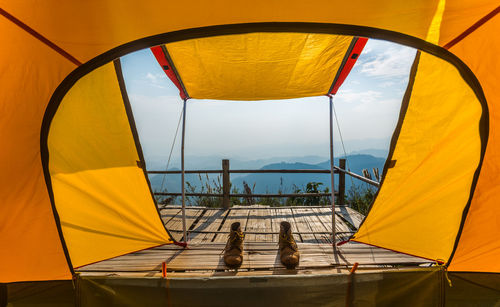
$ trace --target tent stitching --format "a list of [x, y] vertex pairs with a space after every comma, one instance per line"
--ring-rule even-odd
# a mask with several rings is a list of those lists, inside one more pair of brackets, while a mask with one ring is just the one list
[[499, 13], [500, 13], [500, 6], [498, 6], [498, 7], [483, 17], [455, 38], [443, 46], [443, 48], [448, 49], [449, 49], [455, 45], [466, 37], [472, 33], [488, 21], [494, 17]]
[[70, 54], [42, 35], [18, 19], [1, 8], [0, 9], [0, 14], [24, 30], [43, 43], [79, 67], [82, 63]]

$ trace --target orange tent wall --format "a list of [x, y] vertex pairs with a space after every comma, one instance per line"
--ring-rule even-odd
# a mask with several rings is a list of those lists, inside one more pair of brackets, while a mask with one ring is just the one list
[[[146, 0], [140, 2], [108, 1], [44, 1], [42, 6], [38, 1], [1, 0], [0, 6], [3, 10], [0, 25], [4, 48], [0, 48], [0, 82], [2, 86], [0, 136], [4, 150], [0, 151], [1, 170], [0, 175], [0, 193], [2, 200], [0, 211], [0, 239], [3, 253], [0, 260], [0, 282], [71, 278], [54, 220], [44, 179], [40, 156], [40, 129], [45, 109], [55, 89], [76, 65], [6, 18], [5, 12], [14, 16], [82, 63], [123, 44], [146, 37], [178, 30], [205, 26], [255, 22], [307, 22], [358, 25], [394, 31], [422, 39], [426, 38], [440, 1], [434, 0], [419, 1], [411, 7], [406, 1], [394, 0], [370, 1], [308, 1], [294, 0], [285, 2], [262, 0], [249, 2], [221, 1], [162, 2]], [[483, 86], [491, 112], [489, 146], [478, 187], [462, 236], [463, 240], [476, 243], [460, 245], [454, 260], [478, 259], [470, 256], [470, 251], [476, 244], [491, 243], [490, 236], [479, 240], [473, 230], [486, 229], [493, 238], [500, 232], [500, 225], [484, 220], [493, 209], [494, 200], [500, 192], [493, 186], [500, 160], [496, 155], [496, 144], [500, 142], [495, 130], [500, 120], [494, 113], [499, 99], [498, 64], [498, 14], [492, 21], [477, 30], [451, 49], [470, 66]], [[489, 12], [498, 7], [498, 0], [447, 1], [440, 30], [439, 44], [443, 46]], [[500, 270], [496, 267], [474, 266], [472, 262], [463, 262], [463, 266], [451, 266], [458, 269]], [[474, 49], [478, 43], [489, 45], [489, 49]], [[476, 228], [480, 224], [489, 224], [488, 228]]]
[[71, 273], [61, 244], [44, 178], [40, 153], [40, 130], [45, 109], [52, 93], [67, 74], [71, 72], [76, 66], [8, 20], [0, 16], [0, 29], [3, 46], [0, 50], [0, 57], [3, 61], [0, 71], [0, 83], [2, 87], [0, 98], [0, 138], [2, 145], [0, 152], [0, 199], [0, 282], [9, 282], [29, 280], [65, 279], [71, 278]]
[[[398, 31], [419, 37], [424, 37], [436, 5], [435, 1], [429, 1], [417, 7], [409, 7], [399, 0], [385, 1], [385, 4], [369, 2], [319, 1], [313, 5], [303, 1], [275, 2], [263, 1], [245, 2], [223, 1], [162, 2], [155, 1], [125, 2], [116, 0], [79, 2], [48, 0], [41, 5], [36, 1], [1, 1], [0, 6], [3, 11], [0, 17], [0, 27], [5, 48], [0, 49], [2, 72], [9, 72], [0, 76], [3, 94], [0, 98], [4, 118], [1, 122], [0, 139], [7, 150], [1, 151], [0, 194], [3, 200], [0, 217], [2, 248], [9, 253], [3, 253], [0, 262], [1, 282], [71, 278], [53, 216], [43, 173], [40, 155], [40, 129], [46, 106], [55, 89], [72, 70], [76, 68], [75, 64], [6, 18], [6, 14], [13, 16], [79, 61], [83, 63], [115, 47], [147, 36], [190, 28], [222, 24], [271, 21], [334, 22], [340, 23], [369, 25]], [[387, 7], [394, 7], [393, 19], [387, 17]], [[349, 16], [341, 12], [357, 11], [357, 15]], [[148, 17], [149, 22], [144, 23], [144, 16]], [[177, 12], [170, 15], [164, 12]]]
[[500, 212], [499, 208], [500, 184], [500, 121], [500, 75], [500, 63], [498, 59], [500, 52], [500, 41], [497, 37], [500, 30], [500, 20], [498, 16], [486, 22], [480, 27], [454, 46], [450, 50], [465, 62], [482, 82], [482, 86], [488, 103], [490, 119], [490, 124], [488, 144], [481, 172], [458, 245], [456, 252], [451, 261], [450, 270], [457, 271], [467, 271], [500, 272], [500, 242], [498, 238], [500, 230]]

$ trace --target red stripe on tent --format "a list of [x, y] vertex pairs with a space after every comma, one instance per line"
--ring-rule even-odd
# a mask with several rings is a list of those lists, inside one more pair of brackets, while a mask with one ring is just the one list
[[479, 20], [474, 24], [454, 39], [449, 42], [445, 45], [442, 48], [449, 49], [469, 35], [476, 30], [485, 23], [491, 19], [500, 12], [500, 6], [498, 6], [498, 7]]
[[340, 87], [343, 83], [347, 77], [362, 51], [368, 40], [368, 38], [357, 38], [357, 39], [346, 60], [343, 64], [345, 64], [340, 68], [341, 70], [333, 84], [329, 93], [329, 95], [335, 95]]
[[179, 90], [180, 97], [184, 100], [188, 98], [188, 96], [184, 89], [182, 84], [176, 74], [173, 66], [168, 60], [166, 55], [161, 46], [156, 46], [150, 48], [156, 59], [163, 70], [168, 77], [174, 84]]

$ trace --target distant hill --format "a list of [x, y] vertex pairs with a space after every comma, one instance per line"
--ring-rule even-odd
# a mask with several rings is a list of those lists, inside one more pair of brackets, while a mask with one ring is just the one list
[[[293, 192], [293, 187], [296, 186], [302, 189], [310, 182], [322, 182], [321, 190], [330, 186], [330, 174], [270, 174], [252, 174], [237, 176], [232, 176], [232, 185], [242, 191], [243, 189], [243, 181], [247, 182], [251, 188], [255, 184], [255, 193], [277, 193], [280, 189], [282, 193]], [[347, 167], [354, 173], [361, 174], [363, 169], [368, 169], [371, 173], [372, 168], [378, 168], [381, 174], [386, 159], [365, 154], [347, 155]], [[330, 169], [330, 161], [327, 160], [316, 164], [297, 162], [283, 162], [267, 164], [261, 167], [252, 167], [252, 164], [246, 164], [244, 168], [248, 169]], [[165, 177], [164, 187], [170, 192], [180, 192], [181, 180], [181, 176], [177, 174], [172, 174]], [[206, 183], [206, 175], [202, 173], [202, 181], [197, 174], [186, 174], [186, 181], [200, 190], [202, 185]], [[153, 190], [159, 191], [162, 183], [163, 175], [158, 174], [149, 176]], [[356, 184], [364, 184], [354, 178], [352, 182], [346, 175], [346, 189], [349, 189], [353, 182]], [[210, 175], [209, 180], [217, 180], [217, 175]], [[335, 158], [335, 165], [338, 165], [338, 158]], [[231, 168], [242, 168], [244, 167], [237, 167], [232, 164]]]
[[[347, 167], [350, 171], [358, 174], [362, 174], [362, 169], [368, 169], [371, 173], [372, 168], [379, 168], [380, 172], [382, 171], [385, 162], [385, 158], [376, 157], [372, 155], [364, 154], [355, 154], [351, 155], [348, 155], [346, 159], [347, 161]], [[318, 167], [323, 168], [330, 169], [330, 160], [317, 164]], [[335, 160], [335, 165], [338, 165], [338, 157]]]
[[369, 155], [386, 159], [389, 153], [387, 149], [364, 149], [362, 150], [354, 151], [349, 154], [350, 155], [362, 154]]
[[[294, 185], [303, 190], [307, 183], [312, 182], [318, 182], [322, 183], [321, 187], [322, 191], [326, 187], [330, 187], [330, 174], [250, 174], [245, 176], [239, 177], [232, 180], [233, 185], [241, 189], [243, 186], [243, 181], [245, 181], [252, 187], [255, 183], [255, 193], [277, 193], [281, 188], [281, 192], [293, 192]], [[353, 173], [361, 174], [363, 169], [368, 169], [371, 173], [372, 168], [378, 168], [381, 173], [386, 159], [376, 157], [369, 155], [347, 155], [347, 166]], [[262, 169], [330, 169], [330, 161], [328, 160], [317, 164], [295, 163], [276, 163], [264, 166]], [[346, 189], [350, 188], [352, 184], [365, 184], [355, 178], [352, 182], [346, 175]], [[335, 161], [335, 165], [339, 164], [338, 157]]]
[[[252, 160], [236, 158], [230, 158], [231, 168], [238, 169], [259, 169], [264, 166], [270, 164], [282, 162], [298, 162], [312, 164], [323, 162], [327, 157], [309, 155], [307, 156], [299, 156], [277, 157], [262, 159], [258, 159]], [[185, 165], [186, 169], [221, 169], [221, 160], [228, 157], [221, 156], [195, 156], [187, 155], [185, 159]], [[147, 165], [149, 170], [157, 170], [164, 169], [166, 164], [166, 157], [155, 156], [147, 158]], [[180, 162], [177, 158], [170, 161], [169, 168], [171, 169], [175, 168], [180, 169]]]

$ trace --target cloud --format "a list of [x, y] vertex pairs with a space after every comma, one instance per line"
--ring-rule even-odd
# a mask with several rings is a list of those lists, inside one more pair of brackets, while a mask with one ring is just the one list
[[154, 97], [133, 93], [129, 93], [129, 98], [138, 104], [142, 105], [149, 104], [157, 104], [174, 103], [178, 103], [182, 101], [178, 95], [158, 95]]
[[384, 115], [387, 113], [387, 109], [398, 109], [398, 107], [401, 103], [401, 101], [397, 99], [381, 99], [368, 102], [363, 102], [353, 108], [353, 112], [362, 112], [373, 115]]
[[345, 90], [340, 90], [336, 97], [337, 100], [339, 100], [350, 103], [351, 102], [356, 102], [369, 103], [374, 102], [378, 100], [382, 97], [382, 92], [381, 92], [370, 90], [362, 92], [355, 92], [352, 90], [349, 89]]
[[388, 81], [381, 83], [379, 86], [383, 88], [387, 88], [395, 85], [396, 83], [393, 81]]
[[148, 85], [159, 88], [165, 88], [164, 83], [166, 78], [164, 74], [156, 73], [158, 74], [153, 74], [150, 72], [149, 72], [146, 74], [144, 79], [147, 81]]
[[157, 81], [159, 77], [159, 75], [157, 74], [153, 74], [149, 72], [148, 72], [145, 77], [147, 79], [152, 82], [157, 82]]
[[391, 78], [396, 77], [406, 77], [409, 73], [411, 65], [415, 56], [415, 50], [411, 48], [400, 46], [393, 46], [380, 53], [379, 53], [372, 57], [367, 58], [362, 64], [360, 72], [368, 76], [379, 77], [387, 77]]
[[364, 49], [363, 47], [362, 53], [365, 54], [365, 55], [373, 52], [373, 48], [369, 47], [365, 47]]

